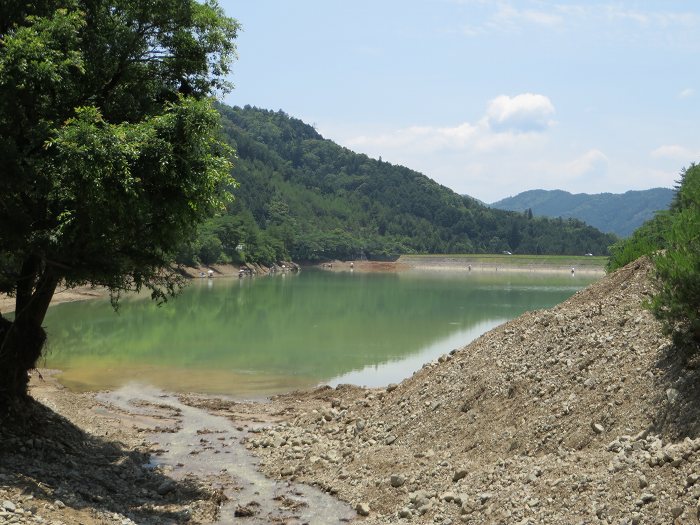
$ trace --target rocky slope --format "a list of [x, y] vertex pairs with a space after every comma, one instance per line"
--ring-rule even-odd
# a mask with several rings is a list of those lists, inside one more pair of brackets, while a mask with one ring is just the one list
[[286, 406], [289, 421], [252, 435], [247, 445], [263, 457], [268, 474], [316, 484], [352, 503], [368, 523], [503, 523], [536, 524], [607, 523], [696, 523], [700, 485], [700, 441], [698, 437], [697, 362], [684, 361], [660, 332], [658, 325], [642, 305], [652, 291], [649, 262], [641, 260], [605, 278], [553, 309], [528, 313], [488, 333], [469, 345], [426, 365], [405, 382], [377, 391], [345, 386], [283, 396], [275, 401]]

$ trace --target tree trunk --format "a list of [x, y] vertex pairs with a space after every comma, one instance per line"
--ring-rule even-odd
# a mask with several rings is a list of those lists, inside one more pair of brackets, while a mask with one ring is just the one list
[[11, 321], [0, 316], [0, 406], [8, 404], [12, 400], [26, 397], [29, 378], [28, 372], [35, 367], [45, 343], [47, 335], [41, 325], [59, 280], [50, 267], [44, 267], [39, 260], [28, 259], [23, 265], [22, 278], [17, 280], [15, 320]]

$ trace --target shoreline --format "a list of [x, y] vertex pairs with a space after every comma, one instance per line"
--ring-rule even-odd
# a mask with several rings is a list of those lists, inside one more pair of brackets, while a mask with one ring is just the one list
[[[194, 267], [184, 266], [179, 269], [179, 273], [188, 280], [228, 278], [239, 278], [240, 268], [247, 268], [251, 275], [264, 275], [284, 271], [281, 266], [274, 265], [269, 268], [255, 264], [246, 265], [220, 264]], [[51, 306], [68, 302], [96, 299], [103, 299], [109, 297], [109, 291], [106, 287], [88, 285], [71, 288], [58, 287], [51, 300]], [[0, 294], [0, 314], [10, 313], [14, 311], [15, 299], [5, 294]], [[295, 263], [285, 261], [286, 271], [299, 271], [299, 266]], [[208, 276], [209, 269], [214, 273]]]
[[536, 259], [531, 259], [532, 262], [521, 262], [516, 259], [510, 260], [497, 257], [498, 262], [490, 262], [487, 258], [476, 256], [472, 258], [468, 256], [461, 257], [447, 256], [402, 256], [396, 261], [391, 262], [377, 261], [342, 261], [338, 260], [312, 265], [312, 267], [328, 271], [352, 271], [372, 273], [379, 272], [394, 272], [399, 273], [412, 271], [421, 272], [455, 272], [460, 273], [477, 272], [488, 272], [492, 273], [503, 272], [543, 274], [571, 274], [573, 268], [575, 274], [593, 275], [604, 276], [606, 272], [602, 264], [596, 263], [592, 264], [584, 259], [573, 260], [574, 264], [570, 264], [546, 262], [536, 262]]
[[[93, 466], [70, 454], [63, 467], [35, 462], [36, 450], [54, 450], [41, 438], [0, 439], [15, 454], [9, 468], [0, 463], [0, 500], [41, 517], [89, 525], [108, 523], [213, 523], [225, 512], [243, 513], [286, 512], [280, 500], [234, 498], [245, 477], [235, 478], [236, 470], [220, 471], [223, 461], [244, 446], [258, 458], [247, 467], [264, 472], [270, 481], [300, 490], [310, 484], [348, 504], [365, 524], [446, 523], [533, 523], [569, 524], [574, 516], [583, 521], [614, 523], [687, 523], [700, 507], [695, 475], [700, 461], [700, 405], [696, 386], [700, 367], [675, 361], [667, 353], [671, 347], [643, 303], [653, 289], [650, 264], [642, 260], [610, 275], [551, 309], [529, 312], [490, 331], [469, 345], [430, 362], [399, 384], [377, 389], [341, 385], [279, 395], [264, 403], [243, 402], [215, 396], [130, 393], [72, 394], [64, 388], [33, 379], [32, 395], [100, 440], [120, 441], [120, 457], [168, 457], [192, 409], [207, 412], [195, 425], [178, 464], [161, 463], [152, 479], [131, 461], [128, 470], [111, 463], [117, 478], [108, 478], [106, 487], [127, 481], [126, 492], [116, 507], [106, 499], [87, 502], [71, 470], [91, 477]], [[217, 474], [187, 475], [189, 459], [216, 452]], [[52, 452], [60, 461], [77, 444], [62, 438], [62, 448]], [[213, 415], [230, 421], [238, 433], [212, 426]], [[113, 403], [121, 397], [138, 401], [125, 412]], [[26, 492], [26, 479], [37, 481], [50, 489]], [[306, 502], [307, 508], [321, 516], [325, 505]], [[91, 450], [89, 460], [114, 461]], [[11, 470], [29, 461], [30, 470]], [[322, 517], [318, 524], [341, 523]], [[228, 493], [235, 499], [221, 500]]]
[[[326, 271], [354, 271], [366, 273], [400, 273], [412, 271], [419, 272], [488, 272], [492, 273], [505, 272], [544, 274], [571, 274], [572, 265], [541, 263], [519, 264], [516, 259], [504, 262], [487, 262], [483, 256], [468, 257], [442, 256], [402, 256], [396, 261], [342, 261], [338, 260], [307, 265], [299, 265], [293, 262], [285, 262], [286, 271], [298, 271], [304, 267], [319, 269]], [[280, 265], [274, 265], [270, 268], [255, 264], [245, 265], [215, 264], [210, 266], [188, 267], [181, 267], [181, 274], [188, 279], [193, 280], [203, 278], [237, 278], [241, 268], [246, 267], [253, 275], [265, 275], [284, 271]], [[83, 286], [69, 289], [59, 288], [52, 298], [51, 305], [75, 301], [107, 298], [110, 292], [104, 287]], [[575, 274], [605, 276], [605, 269], [599, 264], [575, 266]], [[14, 312], [14, 298], [0, 293], [0, 313], [4, 314]], [[213, 271], [212, 277], [206, 277], [209, 270]]]

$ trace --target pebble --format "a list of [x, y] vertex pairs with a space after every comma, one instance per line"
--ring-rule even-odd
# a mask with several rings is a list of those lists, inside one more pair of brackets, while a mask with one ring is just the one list
[[671, 514], [674, 519], [679, 517], [683, 514], [684, 510], [683, 506], [678, 505], [671, 508]]
[[396, 474], [392, 474], [390, 477], [390, 485], [395, 488], [401, 487], [405, 482], [405, 477], [401, 475]]
[[460, 469], [460, 470], [455, 471], [454, 476], [453, 474], [452, 481], [454, 482], [458, 481], [466, 477], [468, 473], [468, 471], [464, 469]]
[[591, 427], [595, 433], [599, 434], [603, 433], [605, 429], [604, 428], [600, 423], [593, 422], [591, 425]]
[[356, 505], [355, 509], [357, 513], [361, 516], [368, 516], [370, 513], [370, 508], [369, 504], [362, 502]]
[[169, 479], [161, 483], [156, 490], [159, 495], [164, 496], [174, 491], [176, 487], [175, 482]]

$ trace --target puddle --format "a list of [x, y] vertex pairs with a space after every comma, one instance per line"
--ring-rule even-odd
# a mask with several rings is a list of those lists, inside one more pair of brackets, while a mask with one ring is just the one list
[[150, 439], [163, 452], [153, 456], [152, 464], [165, 467], [170, 477], [178, 481], [190, 474], [210, 481], [215, 488], [221, 488], [229, 500], [222, 505], [218, 523], [225, 524], [236, 523], [258, 525], [278, 522], [290, 525], [327, 525], [349, 523], [357, 514], [347, 505], [313, 487], [286, 481], [276, 481], [265, 476], [258, 469], [258, 461], [240, 442], [246, 435], [246, 430], [240, 430], [228, 419], [182, 403], [177, 397], [148, 386], [131, 384], [114, 391], [98, 394], [97, 399], [136, 416], [136, 420], [153, 428], [159, 427], [169, 430], [151, 435]]

